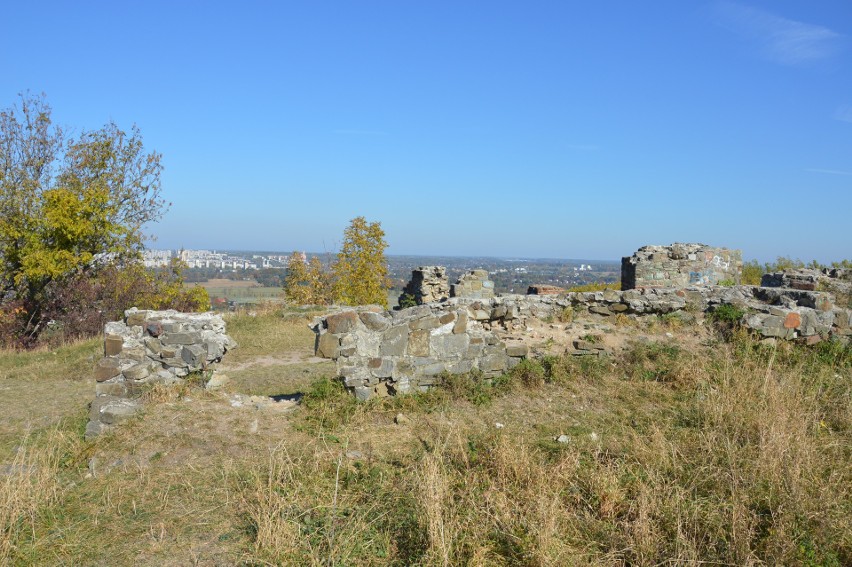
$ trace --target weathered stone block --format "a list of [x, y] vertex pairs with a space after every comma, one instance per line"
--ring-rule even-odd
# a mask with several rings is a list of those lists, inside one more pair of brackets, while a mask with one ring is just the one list
[[163, 345], [160, 350], [160, 354], [161, 358], [166, 359], [178, 357], [180, 351], [183, 347], [171, 345]]
[[192, 369], [200, 369], [205, 362], [206, 364], [207, 349], [201, 345], [191, 344], [184, 347], [181, 351], [181, 359]]
[[474, 365], [474, 360], [468, 359], [464, 359], [459, 361], [449, 364], [447, 369], [449, 373], [456, 374], [461, 374], [469, 372], [473, 369]]
[[371, 398], [373, 394], [373, 388], [366, 386], [355, 386], [353, 389], [356, 398], [360, 401], [365, 401]]
[[182, 357], [171, 357], [161, 359], [161, 363], [167, 367], [172, 368], [179, 368], [184, 369], [188, 368], [188, 362], [184, 361]]
[[490, 320], [490, 311], [486, 311], [482, 309], [477, 309], [473, 311], [473, 318], [478, 321], [486, 321]]
[[184, 331], [184, 326], [182, 324], [175, 322], [160, 322], [161, 326], [164, 333], [176, 333]]
[[207, 359], [212, 361], [213, 360], [219, 360], [225, 353], [224, 345], [220, 343], [212, 341], [205, 341], [204, 345], [207, 351]]
[[153, 369], [151, 363], [143, 362], [126, 369], [123, 372], [125, 379], [135, 381], [143, 380], [151, 375]]
[[380, 356], [402, 356], [405, 354], [409, 340], [409, 332], [407, 326], [393, 327], [384, 332], [382, 336], [382, 340], [379, 352]]
[[338, 336], [330, 333], [324, 333], [319, 336], [317, 344], [316, 355], [323, 358], [336, 359], [340, 353], [340, 341]]
[[130, 327], [137, 326], [144, 326], [147, 315], [147, 311], [136, 311], [134, 312], [127, 313], [125, 321], [126, 325]]
[[121, 373], [119, 367], [119, 359], [106, 358], [108, 359], [103, 359], [98, 362], [95, 368], [95, 378], [97, 382], [103, 382], [117, 376]]
[[423, 357], [429, 356], [430, 352], [429, 348], [430, 344], [430, 334], [429, 330], [424, 329], [420, 330], [416, 330], [411, 332], [408, 339], [408, 347], [407, 352], [408, 356]]
[[370, 331], [384, 331], [389, 327], [390, 323], [387, 318], [386, 318], [380, 314], [371, 312], [362, 312], [358, 314], [361, 321]]
[[128, 394], [128, 390], [126, 386], [123, 382], [105, 382], [96, 384], [96, 396], [126, 397]]
[[373, 376], [380, 378], [388, 378], [392, 377], [393, 371], [393, 360], [386, 358], [375, 358], [370, 360], [370, 369]]
[[430, 345], [432, 350], [438, 358], [447, 358], [459, 356], [466, 352], [470, 342], [470, 337], [466, 334], [444, 334], [431, 336]]
[[506, 352], [507, 356], [512, 357], [524, 357], [528, 355], [529, 351], [529, 347], [525, 344], [509, 344], [506, 348]]
[[123, 345], [123, 338], [116, 335], [111, 335], [109, 334], [105, 336], [104, 347], [104, 352], [105, 356], [115, 356], [121, 354]]
[[124, 347], [122, 354], [122, 358], [138, 361], [142, 361], [147, 359], [147, 352], [144, 346], [135, 346], [130, 348]]
[[606, 316], [610, 316], [612, 313], [608, 308], [602, 305], [593, 305], [589, 307], [589, 312], [592, 313], [601, 315]]
[[409, 323], [409, 328], [412, 330], [429, 330], [437, 328], [441, 326], [439, 318], [434, 316], [424, 317], [425, 318], [418, 319]]
[[499, 372], [504, 371], [507, 367], [508, 358], [506, 355], [496, 354], [490, 354], [482, 357], [479, 361], [478, 366], [484, 372]]
[[327, 327], [329, 333], [336, 334], [343, 334], [352, 331], [356, 326], [359, 319], [355, 311], [345, 311], [343, 312], [330, 315], [325, 319]]
[[419, 375], [421, 384], [423, 381], [423, 377], [430, 376], [436, 376], [440, 374], [446, 370], [446, 365], [442, 362], [435, 362], [423, 366], [417, 367], [417, 374]]
[[202, 339], [200, 333], [196, 332], [180, 332], [176, 333], [171, 333], [163, 335], [160, 338], [164, 345], [191, 345], [201, 343]]
[[131, 417], [138, 412], [141, 407], [139, 402], [133, 400], [104, 397], [95, 399], [96, 403], [99, 399], [105, 401], [99, 405], [97, 415], [97, 420], [105, 424], [109, 425], [121, 422]]
[[149, 351], [149, 356], [152, 354], [159, 355], [162, 351], [163, 345], [157, 338], [149, 337], [144, 338], [144, 344], [147, 351]]
[[457, 319], [452, 332], [455, 334], [461, 334], [467, 332], [468, 320], [468, 315], [466, 311], [460, 311], [457, 315]]

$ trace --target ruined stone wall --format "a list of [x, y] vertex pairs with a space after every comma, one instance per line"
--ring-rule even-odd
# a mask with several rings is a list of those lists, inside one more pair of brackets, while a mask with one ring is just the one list
[[461, 298], [487, 299], [495, 296], [494, 287], [494, 282], [488, 278], [488, 273], [486, 270], [476, 269], [461, 275], [458, 281], [451, 286], [451, 296]]
[[182, 313], [174, 311], [146, 311], [133, 308], [125, 312], [124, 321], [106, 323], [104, 334], [104, 356], [95, 366], [96, 396], [90, 407], [90, 419], [86, 432], [87, 436], [95, 435], [139, 410], [138, 398], [147, 386], [158, 382], [168, 384], [179, 383], [192, 372], [207, 370], [237, 344], [225, 333], [225, 324], [221, 316], [213, 313]]
[[[741, 323], [766, 338], [799, 339], [812, 344], [830, 335], [846, 342], [852, 337], [852, 311], [834, 305], [832, 295], [822, 292], [750, 286], [692, 286], [684, 288], [651, 288], [620, 291], [611, 290], [557, 295], [509, 295], [480, 300], [469, 298], [452, 298], [442, 303], [429, 304], [393, 312], [382, 312], [380, 308], [348, 309], [314, 321], [317, 355], [336, 360], [337, 374], [360, 399], [425, 389], [438, 382], [442, 372], [457, 374], [478, 370], [488, 376], [498, 375], [510, 369], [529, 353], [528, 334], [529, 320], [552, 321], [562, 318], [567, 308], [575, 320], [587, 322], [613, 320], [619, 315], [637, 318], [678, 312], [695, 313], [711, 311], [723, 304], [735, 305], [747, 312]], [[580, 340], [570, 345], [571, 355], [603, 354], [599, 347]]]
[[450, 287], [447, 276], [445, 267], [441, 266], [420, 266], [413, 270], [411, 279], [403, 290], [401, 294], [411, 296], [418, 305], [426, 303], [442, 301], [450, 297]]
[[742, 272], [742, 254], [740, 250], [732, 250], [724, 248], [716, 248], [701, 244], [690, 244], [676, 243], [669, 246], [644, 246], [631, 256], [622, 258], [621, 285], [623, 290], [639, 288], [678, 288], [703, 285], [717, 285], [721, 282], [728, 281], [739, 284]]
[[458, 374], [477, 369], [489, 376], [502, 374], [519, 362], [517, 358], [528, 354], [523, 344], [508, 345], [479, 322], [491, 318], [491, 306], [450, 300], [444, 303], [434, 303], [391, 312], [370, 309], [346, 310], [317, 320], [313, 326], [317, 336], [316, 355], [337, 360], [337, 373], [360, 400], [376, 395], [406, 393], [434, 385], [443, 371]]

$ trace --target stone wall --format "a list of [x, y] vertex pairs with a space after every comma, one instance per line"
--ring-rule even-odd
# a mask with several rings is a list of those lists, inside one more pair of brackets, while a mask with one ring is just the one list
[[445, 267], [441, 266], [420, 266], [413, 270], [411, 279], [403, 290], [402, 295], [410, 295], [418, 305], [426, 303], [437, 302], [444, 300], [450, 297], [450, 287], [447, 276]]
[[477, 369], [490, 376], [502, 374], [518, 362], [518, 358], [528, 354], [523, 344], [507, 345], [480, 322], [492, 318], [491, 305], [467, 300], [452, 299], [447, 302], [429, 304], [386, 313], [374, 308], [341, 311], [315, 321], [313, 328], [317, 334], [316, 355], [337, 360], [337, 373], [360, 400], [376, 395], [404, 393], [434, 385], [443, 371], [458, 374]]
[[225, 353], [238, 345], [225, 333], [225, 324], [221, 316], [213, 313], [180, 313], [173, 310], [163, 311], [144, 311], [133, 308], [125, 312], [124, 321], [106, 323], [104, 334], [104, 356], [95, 366], [96, 396], [90, 407], [90, 419], [86, 431], [87, 436], [97, 435], [114, 424], [130, 416], [139, 409], [138, 398], [146, 387], [158, 382], [168, 384], [178, 383], [191, 373], [210, 369], [212, 364], [219, 361]]
[[760, 284], [765, 287], [780, 287], [805, 290], [813, 290], [822, 289], [830, 291], [838, 290], [847, 291], [852, 285], [852, 270], [840, 268], [828, 268], [820, 270], [812, 269], [794, 269], [764, 274]]
[[[650, 288], [619, 291], [612, 290], [554, 295], [507, 295], [488, 299], [456, 298], [392, 312], [384, 312], [378, 307], [346, 310], [315, 320], [316, 355], [335, 360], [338, 375], [359, 399], [425, 389], [439, 381], [442, 372], [457, 374], [478, 370], [489, 376], [498, 375], [510, 369], [529, 353], [528, 330], [533, 319], [543, 322], [558, 320], [569, 310], [572, 318], [584, 325], [614, 319], [620, 315], [636, 318], [680, 312], [684, 315], [712, 311], [724, 304], [736, 305], [745, 312], [741, 323], [765, 338], [797, 339], [811, 344], [829, 336], [848, 342], [852, 336], [852, 311], [834, 305], [832, 295], [824, 292], [750, 286], [691, 286], [683, 288]], [[604, 350], [586, 341], [576, 340], [569, 347], [571, 354], [605, 354]]]
[[676, 243], [669, 246], [644, 246], [631, 256], [622, 258], [621, 285], [623, 290], [639, 288], [679, 288], [702, 285], [716, 285], [725, 280], [736, 284], [740, 282], [742, 271], [742, 254], [740, 250], [732, 250], [724, 248], [716, 248], [701, 244], [690, 244]]
[[462, 274], [457, 282], [451, 286], [451, 296], [461, 298], [487, 299], [495, 296], [494, 287], [494, 282], [488, 278], [488, 274], [487, 270], [478, 269]]

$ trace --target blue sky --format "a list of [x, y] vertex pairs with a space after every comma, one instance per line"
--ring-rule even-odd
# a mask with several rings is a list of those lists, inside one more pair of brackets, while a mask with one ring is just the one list
[[405, 1], [316, 2], [7, 2], [0, 40], [0, 108], [12, 105], [20, 91], [45, 92], [58, 123], [78, 129], [95, 129], [112, 119], [124, 128], [137, 123], [147, 146], [164, 154], [164, 197], [173, 204], [163, 219], [149, 229], [159, 247], [334, 251], [349, 220], [360, 215], [383, 223], [391, 254], [466, 255], [616, 259], [643, 245], [694, 242], [742, 248], [746, 258], [771, 259], [780, 255], [828, 261], [852, 256], [852, 4], [848, 0], [731, 2]]

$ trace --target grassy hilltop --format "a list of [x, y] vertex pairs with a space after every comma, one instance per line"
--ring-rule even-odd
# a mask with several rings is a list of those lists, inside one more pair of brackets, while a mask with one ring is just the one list
[[[829, 342], [810, 348], [786, 344], [764, 346], [735, 331], [724, 336], [707, 321], [688, 325], [674, 318], [656, 320], [641, 331], [649, 337], [609, 360], [552, 356], [524, 362], [509, 375], [490, 383], [456, 377], [426, 394], [357, 403], [332, 379], [333, 364], [312, 358], [313, 333], [306, 327], [310, 313], [261, 308], [228, 316], [228, 331], [241, 345], [224, 358], [222, 372], [231, 377], [225, 391], [209, 392], [198, 386], [151, 389], [142, 415], [93, 441], [83, 441], [88, 403], [94, 395], [91, 367], [103, 351], [99, 339], [36, 352], [0, 353], [0, 565], [582, 565], [733, 564], [852, 565], [852, 352]], [[261, 396], [302, 400], [268, 404]]]

